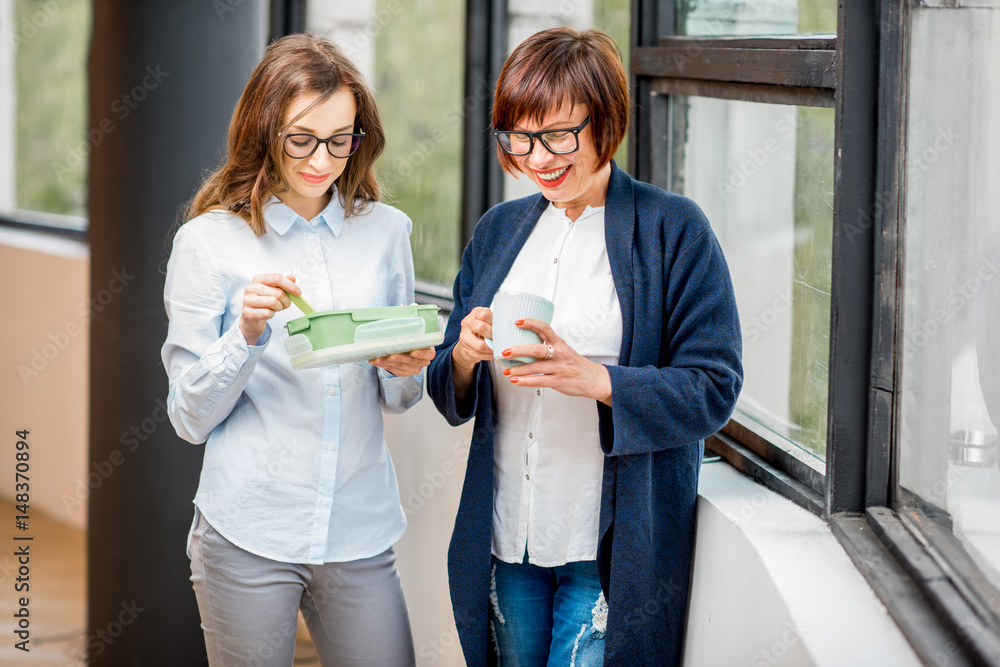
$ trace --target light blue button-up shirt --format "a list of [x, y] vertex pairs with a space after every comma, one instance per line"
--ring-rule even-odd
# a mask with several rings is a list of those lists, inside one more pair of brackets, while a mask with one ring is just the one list
[[414, 287], [409, 218], [393, 207], [377, 203], [365, 213], [346, 219], [337, 194], [314, 220], [306, 221], [275, 198], [264, 207], [268, 232], [258, 239], [245, 221], [225, 211], [209, 211], [180, 227], [168, 265], [164, 299], [170, 326], [161, 356], [169, 378], [168, 414], [179, 435], [189, 442], [207, 445], [195, 505], [219, 533], [244, 550], [278, 561], [313, 564], [353, 560], [377, 555], [400, 539], [407, 524], [399, 500], [395, 473], [384, 441], [381, 409], [400, 413], [421, 399], [423, 374], [400, 379], [365, 362], [294, 371], [284, 346], [286, 321], [302, 315], [295, 306], [277, 313], [255, 345], [248, 346], [238, 326], [245, 288], [256, 274], [276, 272], [295, 276], [305, 299], [318, 310], [412, 304]]

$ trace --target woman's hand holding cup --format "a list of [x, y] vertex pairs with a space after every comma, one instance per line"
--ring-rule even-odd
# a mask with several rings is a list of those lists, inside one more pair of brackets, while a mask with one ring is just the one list
[[[529, 329], [523, 329], [516, 325], [517, 321], [531, 318], [547, 323], [551, 323], [554, 313], [554, 303], [539, 295], [521, 292], [497, 292], [490, 307], [494, 317], [493, 335], [486, 342], [493, 351], [493, 358], [505, 369], [516, 365], [529, 363], [535, 360], [534, 355], [502, 355], [503, 350], [511, 347], [544, 342], [537, 334]], [[547, 351], [538, 356], [544, 356]]]
[[510, 347], [501, 351], [502, 358], [534, 357], [536, 361], [506, 368], [502, 373], [514, 384], [527, 387], [552, 388], [568, 396], [577, 396], [595, 399], [610, 406], [612, 402], [612, 389], [610, 376], [606, 367], [591, 361], [578, 353], [556, 334], [549, 324], [541, 320], [526, 318], [515, 322], [516, 326], [537, 333], [542, 342]]

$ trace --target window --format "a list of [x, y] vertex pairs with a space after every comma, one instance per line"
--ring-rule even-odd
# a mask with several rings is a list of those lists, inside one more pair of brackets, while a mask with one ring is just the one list
[[837, 20], [837, 2], [833, 0], [779, 0], [768, 2], [736, 3], [717, 0], [678, 0], [677, 9], [679, 32], [692, 36], [755, 35], [827, 33], [835, 33]]
[[995, 664], [1000, 655], [1000, 533], [995, 512], [1000, 496], [997, 432], [1000, 418], [1000, 351], [995, 334], [1000, 321], [1000, 228], [997, 224], [1000, 133], [997, 129], [1000, 11], [993, 0], [972, 3], [841, 0], [837, 11], [830, 2], [640, 2], [633, 58], [640, 95], [632, 165], [638, 177], [689, 195], [705, 209], [730, 260], [744, 327], [746, 375], [744, 394], [730, 424], [707, 445], [746, 473], [823, 516], [925, 663]]
[[[387, 148], [375, 166], [387, 193], [385, 200], [408, 214], [414, 225], [411, 237], [417, 280], [450, 285], [458, 271], [460, 257], [461, 143], [463, 121], [471, 109], [489, 105], [491, 89], [486, 81], [479, 92], [463, 98], [465, 3], [459, 0], [411, 3], [394, 0], [381, 0], [362, 4], [330, 0], [307, 3], [307, 29], [332, 38], [360, 68], [375, 90], [386, 134]], [[447, 39], [429, 39], [428, 35], [448, 35]]]
[[682, 0], [678, 2], [641, 2], [638, 10], [642, 24], [662, 27], [640, 33], [632, 58], [638, 93], [633, 145], [640, 147], [632, 165], [633, 175], [692, 198], [704, 210], [724, 248], [733, 278], [744, 337], [745, 386], [730, 425], [707, 446], [752, 475], [753, 466], [774, 466], [791, 476], [782, 490], [817, 513], [824, 511], [831, 344], [831, 299], [833, 278], [834, 176], [836, 156], [836, 35], [837, 4], [826, 0], [793, 0], [736, 4], [719, 0]]
[[818, 457], [825, 456], [827, 418], [834, 147], [834, 109], [772, 104], [687, 96], [677, 102], [687, 116], [687, 133], [683, 148], [683, 192], [701, 205], [723, 246], [734, 282], [743, 331], [745, 379], [738, 410], [743, 415], [762, 424], [786, 441], [797, 443]]
[[91, 3], [80, 0], [67, 0], [63, 2], [40, 2], [33, 0], [16, 0], [2, 5], [3, 45], [0, 61], [0, 216], [12, 222], [49, 224], [80, 230], [85, 229], [87, 173], [89, 150], [99, 138], [100, 129], [87, 131], [87, 57], [90, 35]]
[[968, 588], [982, 598], [980, 607], [1000, 616], [1000, 522], [996, 521], [1000, 498], [1000, 470], [997, 459], [997, 429], [1000, 422], [1000, 230], [996, 217], [1000, 206], [1000, 133], [995, 124], [1000, 112], [1000, 46], [1000, 10], [983, 8], [953, 9], [913, 7], [905, 141], [905, 187], [900, 312], [896, 359], [899, 365], [897, 450], [898, 480], [896, 500], [902, 515], [915, 517], [914, 526], [923, 531], [928, 521], [931, 538], [940, 551], [960, 558], [955, 568], [976, 583]]

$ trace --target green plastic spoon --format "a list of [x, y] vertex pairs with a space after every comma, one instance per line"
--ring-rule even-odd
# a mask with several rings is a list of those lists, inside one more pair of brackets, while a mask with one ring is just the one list
[[286, 291], [287, 294], [294, 305], [296, 305], [306, 316], [317, 311], [310, 305], [301, 297]]

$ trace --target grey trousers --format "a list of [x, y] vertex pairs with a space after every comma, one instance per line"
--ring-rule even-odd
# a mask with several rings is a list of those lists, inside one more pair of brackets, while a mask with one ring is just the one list
[[210, 664], [214, 667], [291, 667], [293, 660], [298, 613], [300, 607], [323, 667], [340, 666], [403, 667], [416, 665], [409, 619], [392, 548], [375, 557], [350, 562], [309, 565], [283, 563], [254, 555], [232, 544], [212, 528], [200, 513], [190, 544], [191, 577], [200, 612]]

